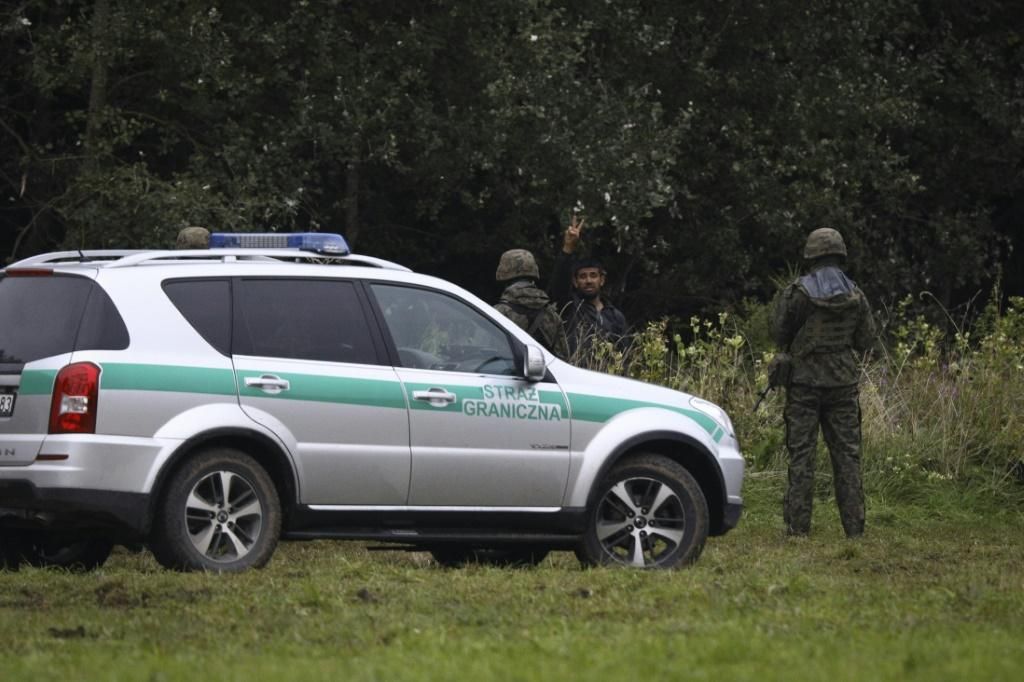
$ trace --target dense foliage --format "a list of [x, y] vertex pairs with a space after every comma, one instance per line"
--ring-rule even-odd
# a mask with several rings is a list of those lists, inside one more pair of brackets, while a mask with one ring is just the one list
[[949, 309], [990, 288], [1001, 267], [1010, 292], [1024, 290], [1018, 251], [1024, 219], [1024, 49], [1018, 3], [998, 0], [976, 3], [900, 0], [746, 3], [716, 1], [492, 0], [484, 4], [447, 0], [403, 4], [363, 0], [264, 1], [20, 0], [0, 9], [0, 197], [0, 257], [21, 257], [56, 247], [168, 246], [179, 227], [197, 223], [224, 230], [341, 230], [359, 249], [446, 276], [492, 298], [494, 265], [504, 248], [528, 246], [549, 266], [570, 209], [587, 215], [586, 246], [609, 263], [612, 289], [633, 321], [729, 309], [746, 297], [765, 300], [797, 255], [807, 230], [825, 223], [841, 228], [852, 248], [852, 271], [874, 300], [891, 302], [928, 289]]
[[[861, 382], [863, 444], [862, 463], [866, 488], [875, 494], [907, 500], [927, 498], [936, 486], [950, 481], [982, 492], [1018, 510], [1024, 500], [1024, 462], [1019, 445], [1024, 439], [1024, 426], [1017, 400], [1024, 391], [1024, 298], [1011, 297], [1005, 309], [993, 300], [970, 327], [951, 319], [952, 333], [928, 321], [927, 311], [913, 313], [910, 298], [900, 301], [890, 314], [886, 336], [891, 343], [867, 355]], [[767, 334], [769, 306], [751, 304], [741, 317], [722, 313], [715, 319], [692, 318], [686, 334], [667, 339], [665, 320], [650, 323], [624, 352], [608, 344], [595, 346], [594, 356], [575, 359], [605, 372], [628, 375], [705, 397], [724, 407], [732, 419], [752, 471], [779, 471], [786, 468], [785, 427], [782, 418], [783, 390], [766, 391], [768, 363], [773, 354]], [[818, 478], [823, 496], [830, 495], [831, 469], [823, 442], [819, 442]]]

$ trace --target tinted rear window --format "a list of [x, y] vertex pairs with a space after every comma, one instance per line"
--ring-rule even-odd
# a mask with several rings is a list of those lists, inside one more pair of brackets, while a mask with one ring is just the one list
[[128, 347], [128, 335], [123, 321], [106, 293], [92, 280], [80, 277], [52, 275], [54, 276], [0, 277], [0, 364], [18, 365], [40, 359], [73, 351], [90, 349], [117, 350]]
[[234, 336], [234, 352], [238, 354], [352, 363], [377, 364], [375, 345], [354, 285], [347, 281], [286, 279], [247, 279], [235, 282], [238, 306]]
[[211, 280], [180, 280], [166, 282], [163, 286], [165, 293], [195, 330], [212, 346], [224, 355], [230, 355], [231, 339], [231, 295], [229, 281], [225, 279]]

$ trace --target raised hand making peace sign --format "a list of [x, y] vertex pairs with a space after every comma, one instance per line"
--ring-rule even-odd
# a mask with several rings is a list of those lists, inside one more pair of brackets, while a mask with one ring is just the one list
[[570, 218], [570, 223], [565, 232], [563, 239], [563, 245], [562, 249], [564, 253], [569, 254], [574, 253], [580, 242], [582, 230], [586, 219], [578, 217], [574, 212]]

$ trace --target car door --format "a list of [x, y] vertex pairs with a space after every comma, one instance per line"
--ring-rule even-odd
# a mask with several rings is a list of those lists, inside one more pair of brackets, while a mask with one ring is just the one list
[[495, 322], [458, 296], [439, 290], [387, 283], [369, 285], [401, 365], [396, 368], [409, 404], [412, 465], [409, 504], [416, 507], [477, 507], [532, 508], [561, 506], [569, 468], [570, 423], [563, 393], [552, 380], [532, 383], [519, 376], [511, 337]]
[[381, 346], [380, 334], [366, 322], [368, 309], [363, 293], [350, 281], [332, 279], [241, 278], [234, 283], [233, 357], [241, 406], [251, 418], [281, 435], [294, 450], [301, 485], [300, 498], [304, 504], [343, 505], [405, 505], [408, 495], [410, 462], [408, 411], [402, 387]]

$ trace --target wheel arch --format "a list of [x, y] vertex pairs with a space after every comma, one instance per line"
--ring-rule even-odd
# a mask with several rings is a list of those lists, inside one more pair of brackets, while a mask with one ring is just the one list
[[217, 428], [197, 434], [183, 442], [163, 465], [156, 478], [150, 494], [144, 529], [147, 534], [151, 531], [157, 505], [161, 504], [169, 481], [174, 473], [193, 457], [205, 450], [220, 447], [238, 450], [254, 458], [267, 472], [277, 491], [281, 504], [282, 528], [286, 527], [298, 500], [298, 478], [291, 459], [281, 445], [268, 436], [257, 431], [240, 428]]
[[709, 535], [720, 535], [725, 532], [724, 516], [726, 496], [724, 478], [713, 454], [698, 439], [683, 433], [665, 430], [645, 432], [635, 435], [621, 443], [604, 461], [591, 482], [587, 500], [587, 508], [591, 509], [597, 490], [597, 483], [603, 479], [613, 467], [639, 454], [657, 454], [676, 462], [685, 468], [695, 478], [707, 501], [710, 522]]

